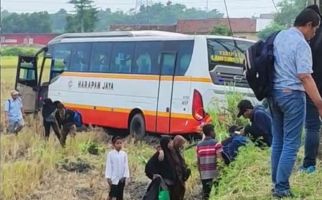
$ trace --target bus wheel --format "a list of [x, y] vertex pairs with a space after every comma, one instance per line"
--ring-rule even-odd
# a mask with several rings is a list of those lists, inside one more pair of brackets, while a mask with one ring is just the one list
[[133, 136], [138, 139], [142, 139], [145, 135], [145, 122], [143, 117], [142, 114], [136, 113], [132, 118], [130, 122], [129, 131], [131, 136]]

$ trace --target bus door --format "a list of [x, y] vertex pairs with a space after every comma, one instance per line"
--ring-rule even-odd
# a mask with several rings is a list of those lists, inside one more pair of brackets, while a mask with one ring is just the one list
[[39, 109], [41, 108], [43, 104], [43, 100], [48, 97], [48, 87], [50, 80], [50, 76], [49, 69], [51, 65], [52, 59], [50, 55], [46, 52], [45, 52], [44, 56], [43, 56], [40, 68], [39, 75], [38, 86], [39, 90], [38, 95], [38, 105], [37, 105]]
[[173, 89], [174, 75], [176, 65], [176, 61], [177, 53], [175, 52], [162, 52], [161, 55], [160, 70], [159, 83], [157, 103], [157, 132], [162, 133], [168, 133], [170, 132], [171, 106]]
[[21, 96], [24, 110], [27, 113], [34, 113], [37, 111], [36, 104], [37, 96], [38, 92], [37, 87], [38, 83], [37, 74], [37, 60], [38, 62], [37, 56], [22, 56], [20, 55], [18, 59], [18, 63], [16, 77], [15, 87], [19, 92]]

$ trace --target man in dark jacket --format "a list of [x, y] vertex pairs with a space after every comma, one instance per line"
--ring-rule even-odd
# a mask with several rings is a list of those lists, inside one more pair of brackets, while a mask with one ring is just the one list
[[74, 119], [74, 115], [75, 115], [74, 111], [67, 109], [64, 106], [61, 102], [55, 102], [55, 103], [57, 107], [57, 111], [55, 116], [57, 120], [59, 126], [61, 130], [61, 133], [60, 142], [63, 147], [65, 146], [66, 138], [68, 134], [71, 134], [71, 136], [75, 136], [76, 131], [76, 127]]
[[237, 116], [238, 117], [243, 116], [251, 121], [251, 124], [245, 127], [244, 131], [246, 134], [250, 134], [255, 142], [264, 143], [268, 146], [270, 147], [272, 142], [272, 119], [270, 115], [265, 109], [264, 107], [260, 105], [254, 107], [250, 101], [248, 100], [243, 100], [239, 102], [238, 106], [239, 112]]
[[48, 140], [50, 133], [50, 126], [53, 129], [59, 141], [60, 139], [60, 133], [55, 115], [57, 109], [55, 104], [53, 103], [51, 99], [48, 98], [43, 100], [44, 103], [42, 109], [43, 125], [45, 129], [45, 139]]
[[[318, 154], [319, 144], [319, 136], [321, 121], [320, 121], [318, 109], [315, 106], [310, 98], [306, 94], [306, 119], [305, 126], [306, 130], [305, 143], [305, 155], [303, 163], [301, 170], [305, 172], [310, 173], [314, 172], [316, 167], [316, 159]], [[322, 95], [322, 28], [321, 24], [319, 28], [316, 32], [316, 35], [310, 42], [312, 52], [313, 64], [313, 72], [312, 76], [316, 84], [319, 91], [320, 95]], [[322, 17], [322, 16], [317, 5], [312, 5], [307, 8], [312, 9], [318, 13]]]

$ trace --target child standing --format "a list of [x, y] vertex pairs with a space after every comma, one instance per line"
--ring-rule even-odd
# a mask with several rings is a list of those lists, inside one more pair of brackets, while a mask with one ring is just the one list
[[222, 152], [223, 150], [222, 145], [215, 140], [215, 134], [214, 127], [212, 124], [208, 124], [203, 127], [203, 132], [205, 136], [205, 137], [197, 146], [198, 169], [200, 173], [200, 176], [203, 188], [203, 200], [208, 200], [213, 184], [213, 182], [218, 180], [217, 179], [219, 174], [217, 168], [217, 158], [222, 159]]
[[127, 178], [129, 178], [129, 174], [128, 159], [126, 152], [122, 151], [122, 140], [119, 136], [115, 136], [112, 138], [112, 142], [114, 149], [108, 153], [107, 158], [106, 165], [106, 169], [105, 176], [110, 187], [109, 198], [109, 200], [123, 200], [123, 194], [126, 181]]

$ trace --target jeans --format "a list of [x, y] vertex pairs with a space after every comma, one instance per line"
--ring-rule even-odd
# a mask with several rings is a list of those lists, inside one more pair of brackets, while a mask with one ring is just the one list
[[306, 121], [305, 125], [306, 129], [305, 146], [305, 155], [303, 163], [303, 167], [307, 168], [307, 167], [316, 165], [316, 159], [318, 154], [320, 135], [319, 137], [320, 127], [321, 123], [319, 117], [319, 113], [317, 109], [310, 98], [307, 95], [306, 102], [306, 107], [307, 111], [306, 116]]
[[306, 108], [305, 106], [306, 102], [305, 93], [301, 91], [283, 90], [273, 90], [273, 94], [269, 101], [270, 107], [272, 114], [272, 131], [273, 135], [272, 146], [271, 165], [272, 169], [272, 181], [275, 186], [275, 192], [281, 194], [289, 192], [290, 190], [289, 178], [295, 163], [296, 158], [301, 142], [301, 135], [303, 127], [306, 114]]

